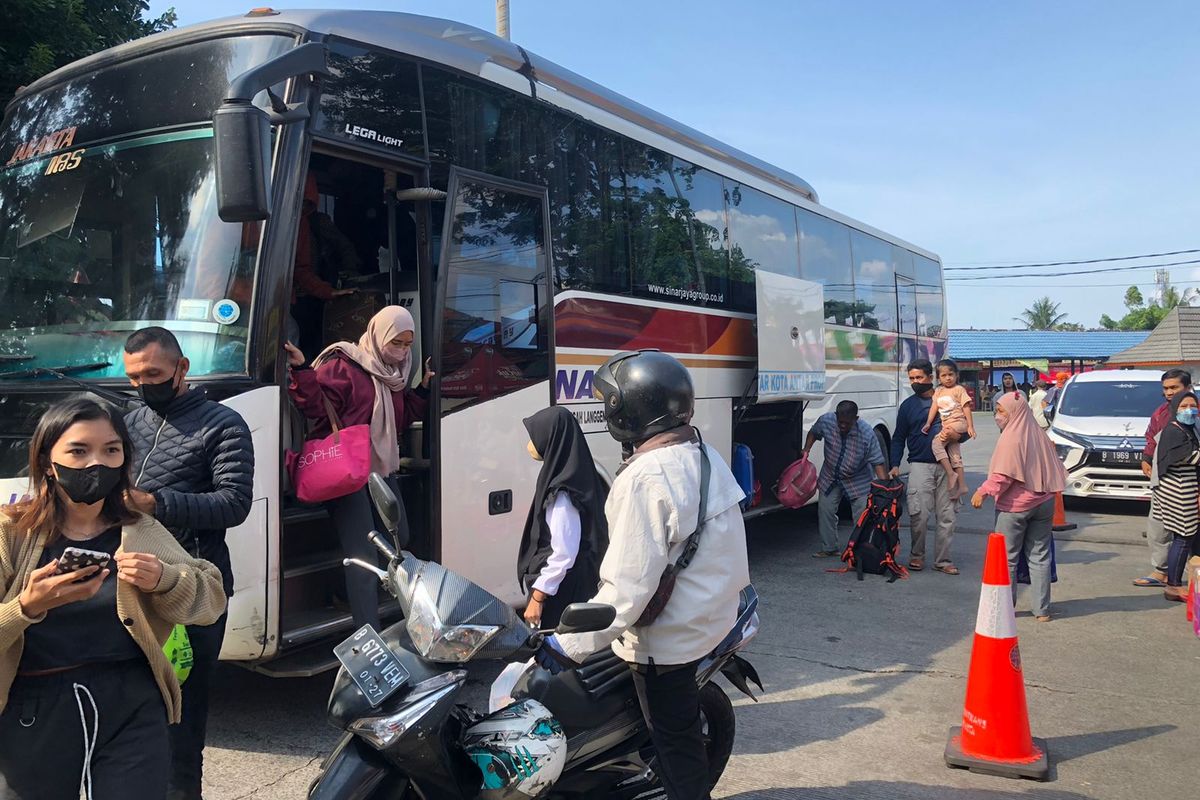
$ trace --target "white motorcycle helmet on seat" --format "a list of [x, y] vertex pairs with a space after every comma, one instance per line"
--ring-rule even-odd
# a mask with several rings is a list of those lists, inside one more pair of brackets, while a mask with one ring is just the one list
[[495, 712], [469, 728], [463, 735], [464, 750], [483, 775], [479, 797], [485, 800], [527, 800], [540, 797], [559, 779], [565, 766], [567, 745], [561, 725], [543, 704], [528, 698]]

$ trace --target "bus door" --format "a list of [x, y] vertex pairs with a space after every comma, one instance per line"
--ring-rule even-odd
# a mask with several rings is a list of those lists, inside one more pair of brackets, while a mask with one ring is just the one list
[[548, 224], [548, 200], [546, 189], [452, 168], [449, 178], [439, 271], [435, 332], [440, 395], [440, 446], [432, 464], [440, 479], [440, 562], [514, 605], [523, 598], [515, 575], [521, 535], [532, 498], [539, 466], [525, 451], [529, 436], [521, 420], [552, 404], [551, 374], [553, 286]]
[[898, 308], [897, 318], [899, 335], [897, 343], [898, 387], [901, 387], [898, 400], [904, 395], [903, 388], [908, 385], [907, 372], [906, 368], [908, 363], [922, 355], [921, 343], [918, 336], [917, 286], [914, 279], [900, 275], [895, 277]]

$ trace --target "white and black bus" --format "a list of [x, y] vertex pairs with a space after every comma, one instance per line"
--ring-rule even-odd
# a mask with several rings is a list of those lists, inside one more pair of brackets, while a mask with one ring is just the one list
[[[236, 580], [223, 656], [275, 674], [306, 674], [331, 662], [327, 642], [353, 624], [336, 595], [343, 579], [336, 539], [322, 510], [297, 504], [289, 494], [282, 453], [303, 439], [304, 421], [288, 401], [282, 343], [297, 316], [322, 343], [357, 338], [377, 307], [402, 302], [419, 320], [418, 357], [432, 356], [439, 375], [428, 418], [405, 437], [402, 488], [418, 550], [517, 603], [516, 550], [538, 467], [525, 456], [523, 418], [552, 403], [573, 404], [606, 477], [620, 458], [591, 394], [591, 371], [614, 351], [653, 346], [676, 355], [692, 370], [698, 393], [697, 424], [726, 456], [747, 445], [762, 496], [748, 514], [774, 508], [769, 486], [795, 456], [804, 424], [842, 398], [854, 399], [885, 442], [894, 424], [904, 362], [917, 355], [936, 359], [946, 347], [941, 267], [936, 255], [826, 209], [805, 181], [694, 131], [488, 33], [449, 21], [388, 12], [260, 10], [139, 40], [68, 65], [25, 88], [8, 104], [0, 134], [0, 473], [5, 501], [23, 492], [27, 439], [45, 405], [85, 385], [127, 392], [120, 352], [129, 332], [152, 323], [173, 329], [191, 360], [193, 382], [240, 412], [252, 427], [258, 465], [251, 518], [229, 534]], [[352, 293], [319, 304], [298, 296], [293, 274], [307, 176], [315, 178], [319, 210], [339, 232], [322, 281]]]

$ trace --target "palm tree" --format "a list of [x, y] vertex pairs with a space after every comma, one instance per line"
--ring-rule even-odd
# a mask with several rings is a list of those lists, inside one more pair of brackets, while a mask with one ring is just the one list
[[1048, 296], [1035, 301], [1031, 307], [1023, 311], [1021, 315], [1013, 320], [1023, 323], [1027, 330], [1053, 330], [1067, 319], [1068, 314], [1059, 312], [1060, 303], [1054, 303]]

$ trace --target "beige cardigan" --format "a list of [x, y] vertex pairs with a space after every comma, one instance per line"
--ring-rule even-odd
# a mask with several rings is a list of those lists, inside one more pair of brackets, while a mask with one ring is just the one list
[[[226, 600], [219, 570], [209, 562], [191, 557], [165, 528], [150, 516], [140, 515], [138, 519], [123, 527], [119, 552], [137, 552], [156, 555], [163, 564], [162, 578], [154, 592], [144, 592], [125, 582], [117, 583], [117, 614], [133, 638], [145, 653], [162, 693], [169, 722], [178, 723], [181, 711], [180, 689], [172, 666], [164, 654], [163, 647], [175, 624], [204, 625], [214, 624], [225, 610]], [[45, 619], [45, 614], [37, 618], [26, 617], [18, 600], [44, 549], [45, 537], [23, 536], [18, 548], [15, 525], [0, 514], [0, 713], [4, 708], [21, 659], [26, 628]]]

